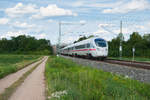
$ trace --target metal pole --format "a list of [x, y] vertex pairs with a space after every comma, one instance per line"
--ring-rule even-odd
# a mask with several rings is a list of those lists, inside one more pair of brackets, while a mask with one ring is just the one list
[[61, 36], [61, 20], [59, 23], [59, 32], [58, 43], [57, 54], [58, 56], [60, 52], [60, 48]]
[[122, 19], [120, 22], [120, 33], [122, 33]]
[[[66, 23], [59, 21], [59, 33], [58, 42], [57, 53], [58, 57], [60, 52], [61, 47], [60, 43], [61, 45], [61, 34], [62, 36], [61, 31], [61, 25], [76, 25], [76, 22], [75, 24], [71, 23]], [[82, 25], [84, 25], [83, 23]], [[80, 24], [81, 24], [81, 23], [80, 22]]]
[[[120, 59], [122, 59], [122, 39], [123, 37], [121, 35], [120, 44]], [[122, 19], [120, 22], [120, 32], [122, 35]]]
[[133, 54], [133, 58], [132, 61], [134, 61], [135, 55], [135, 47], [133, 47], [132, 50]]

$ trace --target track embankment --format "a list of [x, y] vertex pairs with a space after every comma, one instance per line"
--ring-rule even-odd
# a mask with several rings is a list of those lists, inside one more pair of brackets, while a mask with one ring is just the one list
[[61, 56], [68, 59], [71, 59], [75, 62], [79, 64], [92, 67], [100, 69], [104, 71], [114, 73], [116, 74], [125, 76], [125, 77], [141, 81], [142, 82], [150, 83], [150, 70], [138, 68], [128, 66], [115, 64], [111, 64], [106, 62], [100, 61], [91, 60], [87, 59], [79, 58], [70, 57], [66, 56]]

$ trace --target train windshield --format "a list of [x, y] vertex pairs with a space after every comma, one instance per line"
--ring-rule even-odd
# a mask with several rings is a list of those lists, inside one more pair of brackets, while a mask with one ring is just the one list
[[106, 41], [102, 39], [95, 39], [95, 42], [96, 46], [101, 47], [106, 47]]

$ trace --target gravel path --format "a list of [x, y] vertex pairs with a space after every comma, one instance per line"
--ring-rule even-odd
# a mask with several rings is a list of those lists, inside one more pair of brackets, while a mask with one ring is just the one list
[[142, 82], [150, 83], [150, 70], [143, 69], [139, 69], [126, 66], [113, 64], [106, 63], [98, 61], [93, 61], [86, 59], [79, 58], [75, 58], [64, 56], [63, 57], [70, 59], [71, 59], [75, 62], [82, 65], [90, 66], [101, 69], [107, 72], [110, 72], [115, 73], [121, 75], [125, 75], [123, 76], [129, 77], [133, 79], [138, 80]]
[[4, 92], [5, 88], [7, 88], [20, 78], [24, 73], [28, 71], [38, 63], [41, 61], [37, 61], [39, 62], [36, 62], [20, 70], [15, 73], [11, 74], [7, 76], [2, 79], [0, 79], [0, 94]]
[[45, 59], [32, 73], [28, 76], [22, 84], [22, 85], [18, 87], [19, 88], [15, 91], [17, 92], [14, 92], [10, 98], [10, 100], [45, 100], [45, 81], [44, 74], [45, 68], [45, 64], [48, 58], [48, 57], [43, 58]]

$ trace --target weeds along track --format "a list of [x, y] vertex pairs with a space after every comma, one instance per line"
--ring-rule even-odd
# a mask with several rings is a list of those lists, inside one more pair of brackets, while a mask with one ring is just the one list
[[124, 65], [137, 68], [141, 68], [145, 69], [150, 70], [150, 63], [146, 62], [142, 62], [132, 61], [118, 60], [112, 59], [108, 59], [103, 62], [114, 64]]
[[133, 66], [132, 68], [132, 66], [122, 65], [117, 63], [117, 64], [104, 61], [102, 61], [94, 59], [88, 59], [78, 58], [66, 56], [61, 56], [68, 59], [70, 59], [74, 62], [78, 64], [91, 67], [96, 68], [102, 70], [106, 72], [109, 72], [114, 73], [118, 75], [122, 75], [126, 77], [128, 77], [135, 80], [138, 80], [145, 83], [150, 83], [150, 70], [142, 68], [137, 68]]

